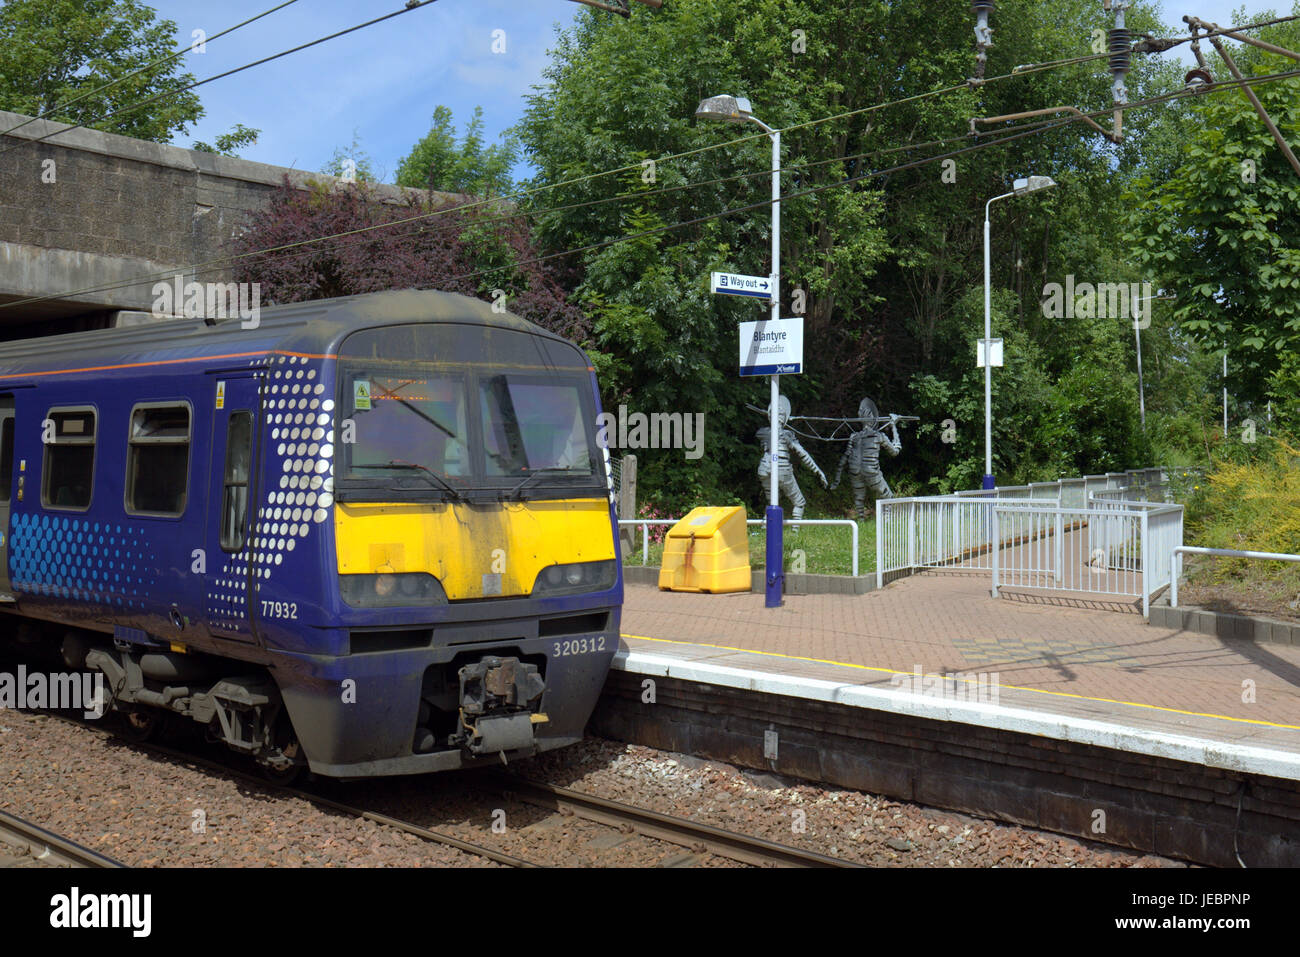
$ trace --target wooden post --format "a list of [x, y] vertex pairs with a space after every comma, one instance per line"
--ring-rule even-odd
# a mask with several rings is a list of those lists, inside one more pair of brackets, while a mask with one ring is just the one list
[[[637, 517], [637, 498], [636, 494], [637, 474], [637, 457], [629, 453], [621, 458], [617, 512], [619, 519], [633, 519]], [[637, 529], [633, 527], [624, 527], [620, 529], [622, 552], [625, 556], [640, 545], [641, 539]]]

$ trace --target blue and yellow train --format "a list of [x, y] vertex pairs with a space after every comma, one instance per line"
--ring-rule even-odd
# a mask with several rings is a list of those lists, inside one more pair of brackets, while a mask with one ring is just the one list
[[268, 308], [256, 321], [188, 319], [0, 344], [0, 608], [21, 618], [13, 632], [60, 644], [67, 667], [103, 671], [113, 707], [143, 736], [164, 717], [191, 719], [281, 779], [303, 770], [343, 778], [428, 772], [525, 756], [580, 740], [617, 645], [623, 588], [607, 452], [597, 441], [599, 398], [592, 369], [580, 348], [534, 325], [464, 296], [405, 290]]

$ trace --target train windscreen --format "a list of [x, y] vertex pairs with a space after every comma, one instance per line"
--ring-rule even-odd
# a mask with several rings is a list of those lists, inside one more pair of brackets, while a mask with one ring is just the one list
[[516, 331], [475, 325], [442, 324], [387, 327], [356, 332], [346, 340], [339, 356], [341, 425], [338, 489], [345, 498], [375, 498], [375, 493], [398, 492], [402, 497], [465, 498], [500, 497], [504, 492], [521, 499], [566, 497], [604, 487], [603, 467], [594, 435], [595, 415], [590, 375], [581, 352], [570, 345]]

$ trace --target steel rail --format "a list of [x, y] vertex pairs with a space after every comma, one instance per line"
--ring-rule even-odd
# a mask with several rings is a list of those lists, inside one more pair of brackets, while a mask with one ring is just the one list
[[57, 865], [80, 868], [125, 868], [123, 863], [9, 813], [0, 810], [0, 842], [26, 847], [35, 859]]
[[561, 812], [567, 809], [582, 818], [615, 827], [629, 827], [643, 836], [693, 849], [701, 846], [709, 852], [726, 858], [753, 865], [774, 864], [778, 866], [852, 868], [864, 865], [669, 815], [581, 793], [573, 790], [507, 775], [485, 772], [485, 777], [501, 787], [505, 794], [534, 805]]
[[[205, 770], [227, 774], [237, 779], [274, 792], [300, 798], [315, 805], [404, 831], [431, 843], [440, 844], [511, 867], [536, 867], [540, 865], [409, 822], [333, 800], [295, 787], [277, 784], [260, 775], [207, 758], [150, 741], [140, 741], [118, 734], [107, 728], [90, 728], [82, 722], [60, 716], [62, 720], [127, 743], [131, 746], [194, 765]], [[0, 827], [3, 827], [3, 812], [0, 812]]]
[[[472, 786], [490, 783], [526, 802], [562, 813], [567, 810], [584, 819], [621, 829], [629, 827], [642, 836], [689, 848], [703, 847], [707, 852], [750, 865], [772, 864], [790, 867], [860, 867], [864, 865], [687, 820], [545, 784], [538, 783], [485, 769], [479, 782], [465, 782]], [[427, 841], [440, 844], [508, 866], [524, 868], [547, 866], [475, 844], [404, 820], [354, 806], [295, 787], [278, 785], [259, 775], [150, 741], [135, 741], [105, 729], [93, 728], [89, 730], [124, 740], [131, 745], [212, 771], [227, 774], [274, 792], [294, 796], [318, 806], [401, 830]], [[96, 866], [124, 866], [97, 854], [105, 863]], [[5, 823], [0, 811], [0, 827]], [[69, 718], [70, 723], [83, 724]]]
[[321, 806], [356, 816], [369, 821], [398, 829], [430, 842], [444, 845], [512, 867], [527, 868], [538, 867], [542, 865], [472, 843], [396, 818], [355, 807], [294, 788], [281, 788], [280, 790]]

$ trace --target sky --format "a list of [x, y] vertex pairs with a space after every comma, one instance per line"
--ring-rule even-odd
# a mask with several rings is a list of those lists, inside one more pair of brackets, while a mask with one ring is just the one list
[[[355, 135], [382, 180], [392, 181], [398, 162], [428, 130], [435, 106], [450, 106], [459, 133], [477, 105], [483, 107], [485, 139], [490, 143], [521, 118], [530, 87], [540, 83], [557, 25], [568, 25], [583, 7], [568, 0], [440, 0], [435, 4], [196, 89], [207, 113], [187, 134], [175, 136], [174, 143], [188, 148], [196, 139], [209, 142], [238, 123], [262, 131], [256, 144], [238, 151], [246, 159], [312, 171], [321, 170], [339, 147], [349, 147]], [[357, 3], [353, 0], [299, 0], [291, 6], [211, 42], [204, 53], [189, 52], [182, 66], [199, 80], [404, 7], [404, 0]], [[177, 23], [177, 46], [190, 43], [193, 29], [212, 35], [276, 5], [277, 0], [153, 0], [159, 16]], [[504, 52], [493, 53], [494, 38], [504, 40]]]
[[[239, 150], [245, 159], [313, 171], [324, 168], [337, 148], [348, 148], [356, 137], [381, 180], [392, 182], [398, 162], [428, 130], [435, 105], [450, 106], [459, 132], [477, 105], [483, 107], [485, 140], [490, 143], [521, 118], [533, 86], [540, 84], [557, 27], [570, 25], [582, 7], [568, 0], [442, 0], [427, 7], [197, 89], [207, 114], [175, 143], [189, 148], [196, 139], [209, 142], [238, 123], [263, 131], [255, 145]], [[353, 0], [299, 0], [291, 6], [208, 44], [204, 53], [190, 52], [183, 67], [200, 79], [401, 8], [403, 0], [358, 3]], [[200, 29], [210, 36], [275, 5], [278, 0], [153, 0], [159, 16], [176, 22], [178, 45], [191, 43], [192, 31]], [[1240, 4], [1221, 0], [1164, 0], [1164, 21], [1181, 29], [1184, 12], [1226, 25]], [[1251, 20], [1267, 6], [1254, 2], [1245, 8]], [[1186, 43], [1168, 55], [1190, 62]], [[523, 161], [515, 168], [516, 179], [532, 171]], [[996, 30], [1014, 30], [1014, 24], [995, 22]]]

